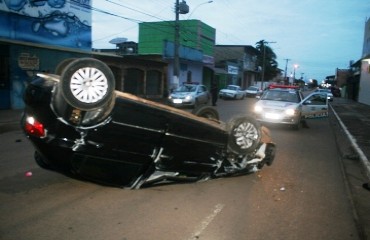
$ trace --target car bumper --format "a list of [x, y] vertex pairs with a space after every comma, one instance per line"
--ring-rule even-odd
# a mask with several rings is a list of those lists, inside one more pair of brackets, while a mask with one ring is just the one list
[[293, 125], [298, 123], [299, 119], [298, 115], [291, 116], [287, 116], [282, 114], [272, 113], [262, 113], [260, 114], [256, 114], [255, 116], [258, 121], [263, 122], [270, 123], [285, 124], [289, 124]]
[[236, 95], [235, 94], [221, 93], [219, 95], [220, 98], [225, 98], [223, 99], [228, 98], [230, 99], [235, 98]]
[[194, 100], [178, 99], [169, 99], [169, 104], [175, 107], [180, 106], [191, 106], [195, 104]]

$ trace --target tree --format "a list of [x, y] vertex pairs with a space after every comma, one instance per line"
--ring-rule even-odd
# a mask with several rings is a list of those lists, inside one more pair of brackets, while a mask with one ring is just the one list
[[261, 70], [264, 70], [264, 79], [260, 80], [266, 81], [270, 80], [277, 76], [281, 72], [278, 68], [278, 64], [276, 60], [276, 55], [273, 51], [267, 44], [267, 43], [269, 43], [264, 40], [260, 40], [260, 41], [256, 43], [256, 48], [259, 52], [259, 54], [257, 57], [257, 66], [261, 66]]

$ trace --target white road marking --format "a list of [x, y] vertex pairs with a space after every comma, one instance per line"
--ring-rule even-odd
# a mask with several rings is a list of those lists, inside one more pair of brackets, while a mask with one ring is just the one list
[[196, 229], [189, 239], [187, 240], [195, 240], [199, 239], [199, 235], [203, 234], [202, 233], [207, 227], [215, 218], [222, 210], [224, 206], [224, 204], [217, 204], [214, 209], [212, 213], [205, 218]]

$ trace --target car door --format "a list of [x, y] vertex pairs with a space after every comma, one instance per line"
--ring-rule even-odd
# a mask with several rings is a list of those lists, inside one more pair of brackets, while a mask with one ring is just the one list
[[240, 87], [237, 87], [236, 91], [238, 96], [237, 97], [238, 99], [242, 99], [244, 94], [241, 89]]
[[327, 94], [325, 93], [314, 92], [303, 99], [301, 103], [302, 105], [302, 117], [306, 119], [309, 119], [324, 118], [328, 117], [328, 103]]
[[200, 103], [206, 103], [208, 101], [208, 97], [206, 89], [204, 86], [199, 86], [197, 91], [198, 99]]

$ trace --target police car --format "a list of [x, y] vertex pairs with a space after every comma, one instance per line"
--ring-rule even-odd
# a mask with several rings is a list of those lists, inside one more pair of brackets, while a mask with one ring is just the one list
[[284, 124], [291, 125], [293, 128], [298, 130], [302, 125], [303, 120], [315, 118], [328, 117], [328, 101], [326, 93], [318, 92], [314, 92], [305, 97], [303, 95], [298, 86], [280, 85], [270, 85], [269, 87], [262, 95], [256, 103], [254, 107], [254, 114], [258, 121], [268, 123]]

